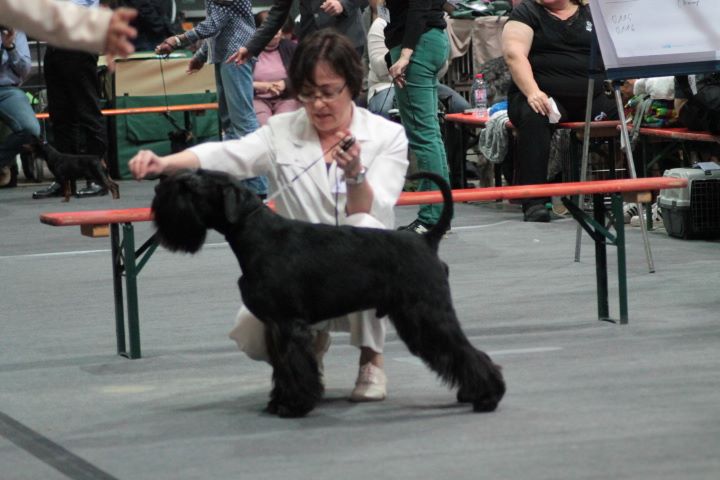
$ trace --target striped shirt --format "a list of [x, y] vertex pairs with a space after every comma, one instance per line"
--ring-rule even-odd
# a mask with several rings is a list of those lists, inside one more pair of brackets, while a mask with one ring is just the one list
[[255, 32], [255, 23], [250, 0], [239, 0], [229, 1], [206, 0], [206, 19], [186, 33], [187, 38], [193, 42], [202, 39], [207, 39], [208, 63], [223, 63], [229, 56], [237, 51], [240, 47], [245, 45]]

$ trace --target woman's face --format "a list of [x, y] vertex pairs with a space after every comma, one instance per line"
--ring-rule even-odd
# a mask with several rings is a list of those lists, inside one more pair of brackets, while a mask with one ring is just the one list
[[352, 115], [352, 97], [347, 85], [345, 78], [339, 75], [326, 62], [322, 61], [315, 66], [313, 74], [313, 83], [308, 82], [304, 85], [299, 93], [298, 98], [303, 104], [310, 121], [320, 134], [331, 134], [349, 127]]

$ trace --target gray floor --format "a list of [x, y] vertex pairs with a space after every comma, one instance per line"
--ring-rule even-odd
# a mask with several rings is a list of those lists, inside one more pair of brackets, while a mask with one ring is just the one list
[[[269, 388], [269, 367], [244, 358], [227, 337], [239, 301], [235, 283], [239, 270], [230, 251], [216, 234], [196, 257], [158, 251], [140, 274], [143, 359], [131, 361], [115, 356], [109, 240], [80, 237], [79, 228], [55, 228], [39, 224], [38, 214], [50, 211], [147, 206], [152, 194], [152, 183], [121, 182], [122, 199], [114, 202], [108, 197], [60, 203], [59, 199], [31, 200], [32, 186], [0, 191], [0, 329], [0, 479], [306, 479], [712, 479], [720, 477], [720, 242], [672, 240], [662, 230], [649, 233], [658, 273], [648, 275], [639, 229], [628, 227], [630, 325], [622, 326], [596, 321], [594, 265], [591, 243], [585, 239], [582, 262], [573, 263], [575, 222], [566, 219], [549, 224], [525, 224], [515, 206], [458, 205], [453, 232], [442, 244], [441, 255], [449, 264], [456, 308], [469, 337], [503, 366], [509, 391], [495, 414], [473, 414], [455, 399], [391, 332], [385, 353], [390, 398], [377, 404], [353, 404], [346, 401], [356, 375], [357, 353], [339, 333], [326, 358], [327, 399], [305, 419], [285, 420], [262, 413]], [[400, 222], [412, 220], [415, 207], [397, 209]], [[611, 294], [616, 294], [614, 251], [610, 250]], [[139, 240], [150, 234], [150, 225], [137, 226]]]

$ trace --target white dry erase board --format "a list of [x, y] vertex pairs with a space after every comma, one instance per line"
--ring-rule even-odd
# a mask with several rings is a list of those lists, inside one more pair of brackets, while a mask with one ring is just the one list
[[[593, 21], [606, 70], [610, 72], [614, 69], [626, 70], [632, 67], [650, 67], [673, 66], [688, 64], [720, 65], [720, 0], [589, 0]], [[649, 71], [658, 71], [657, 67]]]

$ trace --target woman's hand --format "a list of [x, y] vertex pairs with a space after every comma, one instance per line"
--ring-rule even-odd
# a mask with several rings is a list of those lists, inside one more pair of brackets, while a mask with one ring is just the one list
[[344, 9], [342, 5], [339, 0], [326, 0], [320, 5], [320, 9], [327, 14], [331, 16], [337, 16], [343, 13]]
[[158, 55], [167, 55], [173, 52], [179, 48], [183, 46], [184, 40], [184, 35], [174, 35], [163, 40], [161, 44], [155, 47], [155, 53]]
[[147, 177], [157, 176], [163, 174], [166, 167], [166, 163], [165, 158], [157, 155], [151, 151], [147, 150], [140, 150], [129, 162], [128, 166], [135, 179], [140, 180]]
[[543, 92], [538, 90], [527, 96], [527, 100], [528, 104], [532, 109], [535, 112], [541, 115], [546, 116], [551, 112], [551, 107], [548, 96]]
[[205, 64], [206, 63], [202, 60], [195, 57], [193, 57], [189, 62], [186, 71], [187, 74], [192, 74], [196, 73], [200, 70], [202, 69]]
[[406, 84], [406, 78], [405, 74], [414, 50], [407, 48], [402, 48], [400, 58], [390, 67], [389, 72], [393, 82], [400, 88], [403, 88]]
[[[346, 150], [343, 150], [339, 143], [333, 150], [332, 156], [338, 167], [343, 170], [345, 177], [352, 178], [356, 178], [360, 173], [362, 169], [362, 165], [360, 159], [360, 148], [357, 142], [356, 142]], [[353, 134], [348, 130], [335, 133], [339, 142]]]
[[246, 47], [240, 47], [237, 52], [229, 56], [225, 63], [227, 64], [235, 62], [237, 65], [241, 65], [247, 62], [251, 57], [250, 53]]

